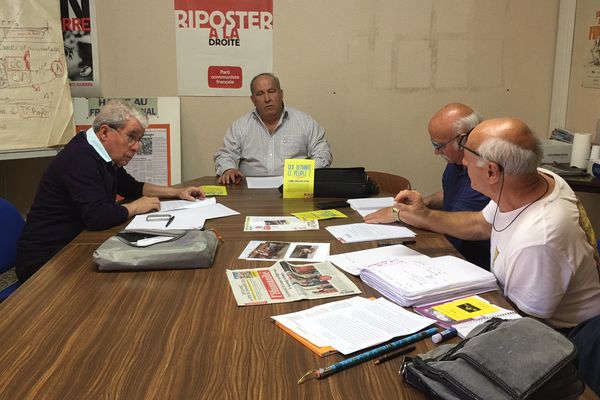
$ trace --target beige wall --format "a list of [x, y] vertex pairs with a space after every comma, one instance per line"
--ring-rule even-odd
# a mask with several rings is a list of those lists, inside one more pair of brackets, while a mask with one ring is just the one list
[[[596, 125], [600, 118], [600, 89], [588, 88], [583, 88], [584, 66], [588, 59], [590, 44], [587, 39], [589, 26], [594, 22], [593, 18], [600, 9], [600, 0], [577, 0], [576, 19], [571, 67], [566, 128], [575, 132], [583, 132], [596, 133]], [[600, 237], [600, 199], [597, 194], [579, 193], [577, 194], [587, 210], [596, 234]], [[596, 135], [595, 141], [600, 141], [600, 133]]]
[[[312, 115], [324, 126], [334, 153], [334, 166], [359, 166], [401, 174], [409, 178], [415, 188], [427, 194], [438, 189], [444, 161], [433, 154], [426, 131], [428, 117], [445, 103], [455, 101], [467, 102], [487, 117], [510, 115], [524, 119], [543, 137], [547, 137], [559, 0], [353, 0], [305, 1], [275, 0], [274, 72], [281, 77], [286, 103]], [[175, 34], [172, 2], [160, 0], [96, 1], [103, 96], [176, 96]], [[214, 173], [212, 155], [218, 147], [229, 124], [251, 108], [249, 98], [183, 97], [181, 103], [182, 133], [182, 176], [184, 180]], [[8, 188], [9, 197], [19, 188]]]

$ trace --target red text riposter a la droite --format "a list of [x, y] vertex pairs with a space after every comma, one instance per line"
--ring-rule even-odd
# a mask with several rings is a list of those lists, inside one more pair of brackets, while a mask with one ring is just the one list
[[174, 0], [174, 7], [176, 34], [178, 86], [178, 94], [192, 96], [248, 96], [250, 79], [259, 73], [272, 71], [273, 41], [273, 0]]

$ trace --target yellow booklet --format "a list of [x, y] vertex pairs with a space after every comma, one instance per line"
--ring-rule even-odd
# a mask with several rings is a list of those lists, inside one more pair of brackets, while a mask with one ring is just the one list
[[206, 196], [227, 196], [227, 191], [225, 186], [211, 185], [202, 185], [201, 187], [204, 192]]
[[311, 211], [306, 212], [290, 213], [294, 216], [304, 221], [320, 220], [334, 218], [346, 218], [348, 216], [339, 211], [334, 209], [325, 210]]
[[500, 308], [477, 296], [473, 296], [464, 298], [441, 304], [436, 305], [431, 308], [447, 316], [456, 321], [460, 321], [485, 315], [500, 311]]
[[283, 198], [312, 198], [314, 195], [314, 177], [315, 161], [307, 159], [286, 159], [284, 163], [283, 190]]

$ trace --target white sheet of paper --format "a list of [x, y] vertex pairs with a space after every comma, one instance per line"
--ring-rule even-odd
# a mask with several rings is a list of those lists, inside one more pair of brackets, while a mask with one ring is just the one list
[[[146, 221], [146, 216], [151, 214], [136, 215], [125, 230], [143, 230], [147, 229], [158, 230], [173, 230], [200, 229], [204, 226], [205, 220], [210, 219], [235, 215], [240, 213], [227, 207], [219, 203], [215, 203], [202, 206], [169, 211], [168, 214], [176, 217], [167, 228], [165, 221]], [[166, 213], [162, 209], [159, 213]]]
[[213, 196], [212, 198], [199, 199], [195, 201], [179, 200], [168, 200], [160, 202], [161, 207], [160, 212], [167, 212], [182, 209], [199, 207], [216, 204], [216, 200]]
[[359, 275], [362, 270], [381, 265], [387, 264], [398, 258], [406, 258], [410, 260], [421, 259], [428, 259], [429, 257], [398, 243], [397, 245], [386, 246], [334, 255], [330, 255], [328, 260], [334, 264], [339, 268], [353, 275]]
[[363, 217], [384, 208], [393, 206], [395, 203], [394, 198], [390, 197], [385, 197], [381, 198], [367, 198], [351, 199], [347, 200], [351, 207], [356, 211]]
[[414, 237], [417, 235], [408, 228], [397, 225], [374, 224], [358, 223], [353, 224], [346, 224], [326, 227], [327, 230], [342, 243], [350, 243], [366, 241], [380, 240], [410, 237]]
[[283, 176], [271, 176], [267, 177], [246, 177], [247, 186], [249, 189], [268, 188], [277, 188], [283, 184]]
[[353, 299], [341, 301], [346, 303], [344, 307], [310, 310], [303, 311], [296, 313], [271, 317], [318, 346], [329, 345], [343, 354], [348, 354], [379, 344], [396, 337], [414, 333], [436, 322], [435, 320], [413, 313], [383, 298], [372, 300], [364, 299], [360, 301]]

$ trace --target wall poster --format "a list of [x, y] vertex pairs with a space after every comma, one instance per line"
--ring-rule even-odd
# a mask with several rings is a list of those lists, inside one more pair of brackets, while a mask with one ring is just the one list
[[48, 147], [67, 143], [74, 134], [73, 111], [68, 83], [59, 22], [59, 8], [55, 2], [42, 1], [2, 0], [0, 4], [0, 150], [16, 150]]
[[64, 49], [72, 96], [100, 96], [99, 66], [96, 17], [95, 12], [95, 0], [60, 0], [61, 24], [63, 35]]
[[174, 0], [178, 85], [178, 94], [185, 96], [249, 96], [249, 83], [254, 76], [263, 72], [272, 72], [273, 58], [273, 0]]
[[586, 47], [590, 49], [587, 54], [585, 62], [582, 86], [590, 88], [600, 88], [600, 9], [597, 9], [593, 14], [589, 16], [589, 26], [586, 32]]
[[[149, 120], [149, 124], [141, 141], [139, 151], [125, 167], [128, 173], [139, 181], [153, 183], [159, 185], [172, 185], [181, 183], [181, 156], [180, 133], [180, 102], [178, 97], [157, 97], [153, 98], [132, 98], [126, 99], [135, 104], [145, 112]], [[74, 112], [77, 131], [85, 130], [89, 128], [102, 106], [106, 104], [110, 99], [100, 98], [74, 98]]]

